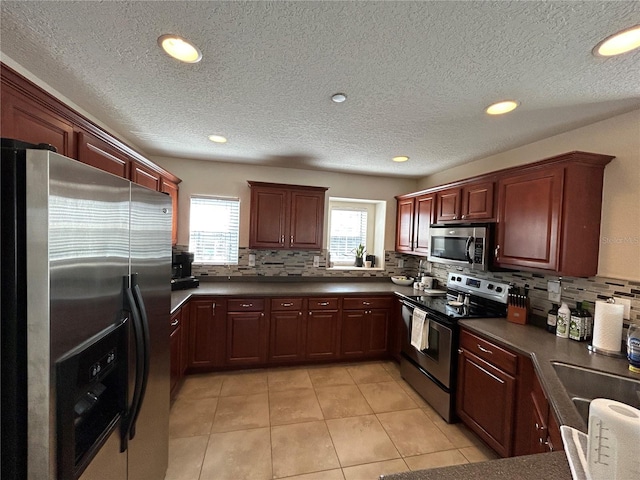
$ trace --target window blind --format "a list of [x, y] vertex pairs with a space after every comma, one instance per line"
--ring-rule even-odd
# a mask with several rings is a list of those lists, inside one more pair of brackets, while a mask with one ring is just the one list
[[190, 229], [189, 250], [194, 253], [194, 262], [210, 264], [238, 264], [239, 235], [239, 211], [240, 201], [236, 198], [229, 198], [202, 196], [192, 196], [190, 206]]
[[366, 239], [367, 229], [367, 209], [352, 208], [348, 209], [334, 208], [331, 210], [329, 246], [331, 261], [338, 264], [353, 264], [355, 256], [354, 251], [359, 244], [367, 245]]

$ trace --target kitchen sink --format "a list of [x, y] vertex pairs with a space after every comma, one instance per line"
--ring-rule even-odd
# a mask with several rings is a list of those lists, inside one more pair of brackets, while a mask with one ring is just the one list
[[551, 362], [560, 380], [586, 424], [588, 423], [590, 401], [596, 398], [606, 398], [618, 401], [640, 409], [640, 380], [615, 375], [561, 362]]

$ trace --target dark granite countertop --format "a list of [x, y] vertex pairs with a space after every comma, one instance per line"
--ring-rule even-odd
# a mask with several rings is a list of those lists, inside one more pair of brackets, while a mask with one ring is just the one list
[[571, 472], [564, 452], [549, 453], [493, 460], [484, 462], [467, 464], [409, 472], [398, 473], [380, 476], [385, 480], [437, 480], [492, 479], [527, 480], [535, 479], [554, 480], [571, 480]]
[[368, 281], [357, 280], [348, 282], [342, 281], [303, 281], [297, 282], [291, 281], [287, 282], [279, 281], [270, 282], [260, 281], [229, 281], [201, 282], [199, 288], [173, 291], [171, 297], [171, 314], [192, 296], [225, 296], [229, 297], [238, 296], [246, 297], [265, 296], [269, 297], [282, 296], [307, 296], [330, 295], [355, 295], [359, 294], [374, 295], [401, 293], [408, 295], [412, 295], [414, 291], [412, 287], [405, 287], [394, 284], [389, 279]]

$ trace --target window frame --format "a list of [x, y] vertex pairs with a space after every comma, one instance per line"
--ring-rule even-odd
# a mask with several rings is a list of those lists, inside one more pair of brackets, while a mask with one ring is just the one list
[[[189, 251], [194, 252], [194, 264], [203, 265], [239, 265], [240, 218], [241, 212], [241, 199], [238, 197], [232, 197], [216, 195], [198, 194], [192, 194], [189, 198], [190, 202], [189, 229]], [[235, 251], [235, 255], [228, 255], [224, 261], [203, 260], [202, 258], [198, 258], [198, 250], [193, 244], [192, 236], [193, 212], [193, 199], [208, 200], [213, 200], [227, 203], [229, 207], [233, 206], [236, 211]], [[227, 254], [233, 245], [226, 245]], [[232, 216], [228, 219], [233, 227], [233, 218]], [[205, 232], [214, 233], [220, 233], [213, 230]]]

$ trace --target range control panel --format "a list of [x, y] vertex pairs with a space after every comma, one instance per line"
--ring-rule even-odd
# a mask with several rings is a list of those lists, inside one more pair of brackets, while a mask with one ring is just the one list
[[494, 300], [506, 304], [508, 297], [509, 285], [491, 280], [477, 278], [457, 273], [449, 273], [448, 278], [447, 287], [458, 292], [467, 293]]

